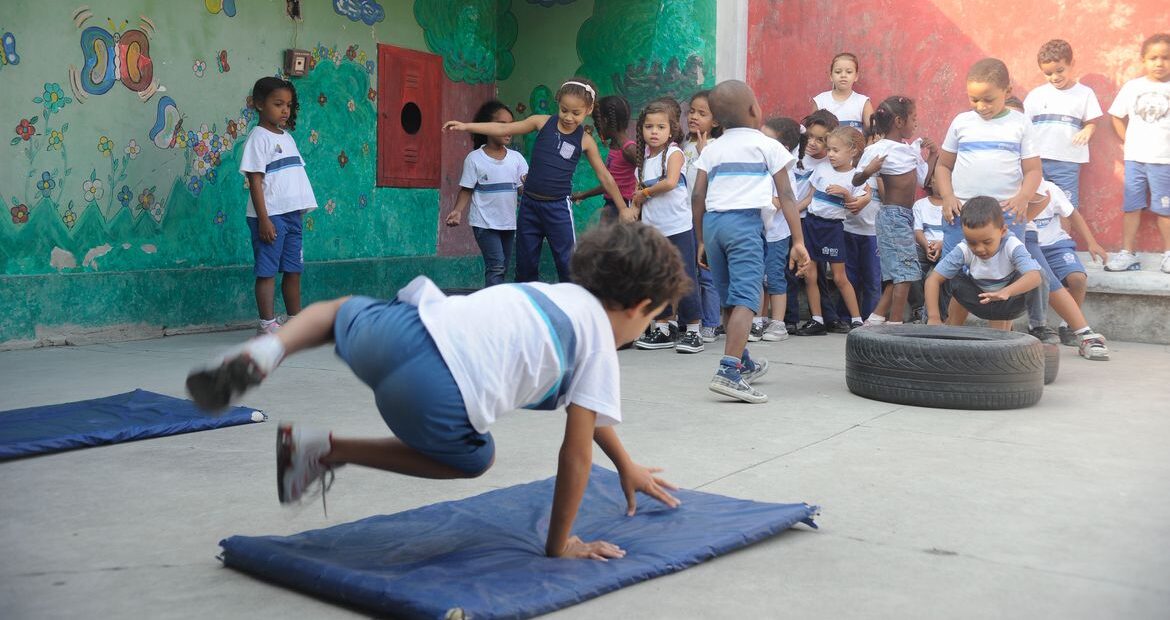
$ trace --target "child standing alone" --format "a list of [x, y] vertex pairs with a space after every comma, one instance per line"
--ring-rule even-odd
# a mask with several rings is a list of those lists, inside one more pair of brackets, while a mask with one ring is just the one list
[[287, 316], [291, 318], [301, 311], [300, 283], [303, 266], [302, 226], [304, 215], [318, 206], [306, 173], [303, 160], [293, 138], [288, 132], [294, 130], [299, 106], [294, 86], [288, 81], [273, 77], [264, 77], [254, 83], [250, 105], [258, 111], [259, 123], [249, 134], [244, 147], [239, 170], [247, 179], [249, 190], [247, 221], [250, 230], [254, 257], [255, 295], [259, 318], [258, 334], [273, 333], [279, 329], [275, 314], [275, 275], [282, 273], [281, 290]]
[[558, 113], [556, 117], [548, 115], [533, 115], [520, 121], [508, 123], [468, 123], [449, 121], [444, 124], [444, 130], [468, 131], [489, 136], [507, 136], [539, 132], [532, 148], [530, 167], [518, 209], [516, 241], [516, 282], [538, 281], [540, 253], [543, 242], [547, 238], [561, 283], [570, 281], [570, 258], [576, 241], [572, 211], [572, 176], [583, 152], [617, 208], [622, 221], [633, 221], [637, 214], [628, 207], [615, 181], [602, 162], [596, 142], [584, 132], [583, 122], [592, 112], [597, 94], [591, 82], [583, 78], [575, 78], [561, 85], [556, 94]]
[[874, 110], [870, 98], [854, 91], [853, 87], [859, 78], [859, 61], [853, 53], [842, 52], [832, 58], [830, 74], [832, 89], [821, 93], [813, 98], [814, 110], [827, 110], [833, 114], [841, 125], [852, 127], [865, 131], [868, 127]]
[[[483, 256], [485, 287], [503, 283], [512, 251], [516, 227], [517, 191], [529, 169], [526, 160], [517, 152], [506, 148], [511, 142], [511, 136], [487, 136], [473, 133], [473, 143], [476, 148], [465, 159], [460, 184], [461, 188], [454, 207], [446, 220], [446, 226], [458, 226], [467, 207], [471, 205], [470, 222], [474, 236]], [[475, 117], [475, 122], [511, 123], [513, 119], [510, 109], [500, 101], [492, 100], [481, 106]]]

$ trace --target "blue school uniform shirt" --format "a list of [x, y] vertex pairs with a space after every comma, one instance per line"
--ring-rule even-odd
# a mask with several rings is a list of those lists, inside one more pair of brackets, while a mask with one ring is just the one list
[[538, 133], [532, 148], [530, 160], [530, 168], [525, 184], [525, 192], [534, 196], [555, 200], [564, 198], [572, 194], [572, 177], [582, 152], [583, 125], [579, 125], [571, 134], [564, 134], [557, 128], [558, 120], [556, 116], [550, 116]]

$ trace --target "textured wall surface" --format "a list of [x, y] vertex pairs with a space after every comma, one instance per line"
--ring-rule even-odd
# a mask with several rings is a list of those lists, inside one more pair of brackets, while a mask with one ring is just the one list
[[[1049, 0], [1027, 3], [1006, 3], [983, 0], [924, 0], [845, 3], [810, 0], [751, 0], [749, 5], [748, 80], [768, 113], [800, 118], [811, 111], [811, 97], [829, 88], [829, 60], [839, 51], [852, 51], [860, 57], [860, 80], [855, 90], [871, 97], [876, 106], [885, 96], [904, 95], [916, 99], [921, 133], [941, 141], [953, 117], [966, 109], [965, 75], [972, 62], [987, 56], [999, 57], [1009, 66], [1013, 80], [1013, 93], [1021, 98], [1044, 81], [1035, 61], [1040, 46], [1049, 39], [1062, 38], [1071, 43], [1082, 82], [1094, 89], [1105, 111], [1124, 82], [1141, 74], [1139, 51], [1141, 41], [1153, 33], [1170, 30], [1165, 3], [1149, 0], [1068, 2]], [[1081, 208], [1100, 242], [1113, 251], [1120, 247], [1123, 166], [1120, 143], [1106, 120], [1091, 142], [1091, 162], [1082, 172]], [[1142, 249], [1161, 250], [1151, 217], [1147, 216], [1139, 241]]]

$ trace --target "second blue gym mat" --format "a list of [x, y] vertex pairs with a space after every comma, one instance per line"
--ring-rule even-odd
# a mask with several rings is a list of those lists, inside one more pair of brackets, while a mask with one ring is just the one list
[[[647, 579], [681, 570], [774, 535], [802, 522], [812, 527], [817, 508], [806, 504], [769, 504], [686, 490], [676, 493], [683, 505], [674, 511], [640, 494], [637, 515], [625, 517], [626, 502], [616, 473], [594, 466], [573, 532], [585, 541], [606, 540], [623, 548], [628, 555], [608, 562], [552, 559], [543, 555], [554, 484], [553, 478], [484, 493], [477, 496], [288, 536], [233, 536], [221, 541], [224, 564], [291, 588], [375, 612], [406, 618], [443, 619], [454, 608], [470, 618], [526, 618], [554, 611]], [[339, 481], [333, 492], [344, 492], [344, 479]]]

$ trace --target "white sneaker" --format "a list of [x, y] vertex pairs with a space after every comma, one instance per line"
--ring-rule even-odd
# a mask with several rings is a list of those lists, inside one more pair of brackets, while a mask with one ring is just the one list
[[1162, 260], [1160, 266], [1160, 270], [1165, 273], [1170, 273], [1170, 252], [1165, 252]]
[[789, 335], [783, 321], [774, 320], [769, 323], [762, 334], [762, 340], [770, 342], [783, 341], [788, 339]]
[[256, 333], [260, 336], [277, 333], [281, 327], [279, 320], [274, 320], [273, 322], [266, 324], [262, 321], [258, 324]]
[[[1141, 264], [1139, 259], [1135, 253], [1125, 250], [1122, 250], [1109, 256], [1109, 259], [1104, 267], [1105, 271], [1114, 272], [1141, 270]], [[1165, 272], [1166, 262], [1164, 258], [1163, 265], [1163, 269]]]
[[297, 502], [319, 481], [322, 485], [321, 490], [323, 501], [325, 491], [331, 486], [333, 467], [322, 463], [321, 459], [331, 451], [331, 432], [322, 430], [295, 428], [289, 423], [281, 423], [278, 428], [276, 448], [277, 466], [278, 496], [280, 503], [285, 504]]
[[1105, 361], [1109, 360], [1109, 352], [1104, 337], [1097, 333], [1089, 332], [1081, 336], [1079, 347], [1079, 354], [1086, 359], [1096, 361]]

